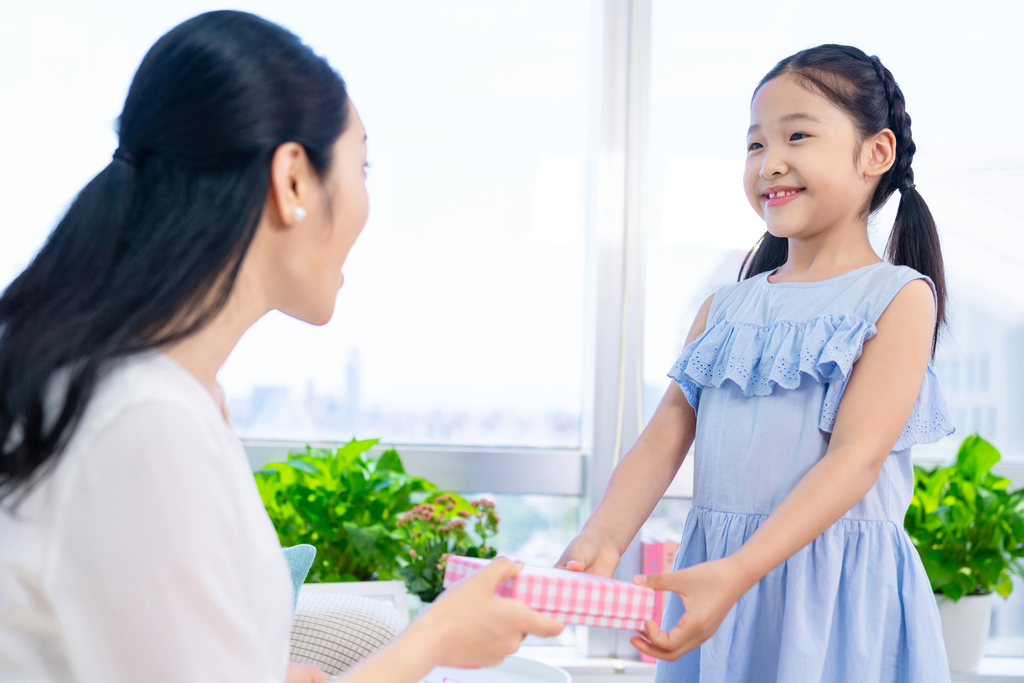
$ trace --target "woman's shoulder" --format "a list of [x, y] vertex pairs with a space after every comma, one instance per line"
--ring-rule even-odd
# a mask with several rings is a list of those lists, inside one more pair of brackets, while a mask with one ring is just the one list
[[222, 419], [213, 399], [199, 381], [169, 357], [157, 351], [148, 351], [112, 362], [102, 373], [69, 444], [69, 451], [89, 441], [93, 435], [118, 423], [136, 421], [140, 413], [151, 415], [168, 414], [168, 419], [185, 420], [198, 428]]

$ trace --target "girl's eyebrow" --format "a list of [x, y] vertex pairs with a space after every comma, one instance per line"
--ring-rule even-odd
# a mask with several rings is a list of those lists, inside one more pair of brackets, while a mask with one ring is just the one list
[[[817, 123], [822, 123], [819, 119], [807, 113], [801, 112], [797, 112], [782, 116], [779, 120], [780, 122], [785, 123], [801, 120]], [[760, 129], [760, 124], [756, 124], [749, 127], [747, 134], [748, 136], [755, 131]]]

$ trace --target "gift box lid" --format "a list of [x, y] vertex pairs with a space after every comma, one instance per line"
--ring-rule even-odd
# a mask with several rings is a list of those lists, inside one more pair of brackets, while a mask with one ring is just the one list
[[[518, 575], [500, 585], [496, 593], [504, 597], [514, 598], [532, 608], [546, 613], [575, 614], [625, 619], [640, 620], [653, 618], [657, 591], [627, 582], [560, 569], [525, 566]], [[446, 588], [486, 567], [491, 561], [451, 555], [447, 561], [443, 584]]]

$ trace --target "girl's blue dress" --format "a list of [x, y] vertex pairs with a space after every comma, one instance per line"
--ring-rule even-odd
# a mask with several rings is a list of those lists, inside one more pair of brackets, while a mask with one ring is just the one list
[[[904, 284], [924, 276], [911, 269], [880, 262], [823, 282], [771, 284], [764, 273], [715, 292], [705, 332], [686, 347], [670, 373], [696, 411], [693, 506], [687, 518], [675, 565], [676, 570], [735, 553], [826, 451], [843, 393], [864, 342], [876, 334], [875, 322]], [[657, 683], [941, 682], [950, 680], [937, 607], [922, 563], [902, 524], [914, 489], [911, 445], [933, 442], [955, 431], [935, 375], [929, 366], [913, 413], [869, 494], [833, 526], [770, 573], [740, 599], [711, 638], [675, 662], [657, 662]], [[677, 594], [669, 594], [662, 628], [674, 628], [684, 609]]]

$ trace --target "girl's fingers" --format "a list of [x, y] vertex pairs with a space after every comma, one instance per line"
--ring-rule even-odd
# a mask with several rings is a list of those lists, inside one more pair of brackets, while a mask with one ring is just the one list
[[573, 559], [568, 561], [565, 566], [565, 569], [576, 572], [583, 572], [585, 568], [584, 563], [578, 560]]
[[684, 648], [688, 651], [705, 640], [707, 636], [702, 636], [688, 613], [684, 613], [675, 627], [668, 631], [663, 631], [659, 629], [648, 638], [652, 646], [666, 652], [674, 652]]
[[644, 627], [637, 632], [649, 640], [650, 639], [661, 632], [660, 628], [656, 622], [652, 620], [646, 620], [644, 623]]
[[673, 661], [699, 646], [702, 641], [698, 639], [691, 639], [683, 643], [680, 647], [667, 649], [656, 646], [639, 636], [634, 636], [630, 641], [638, 650], [658, 659]]

